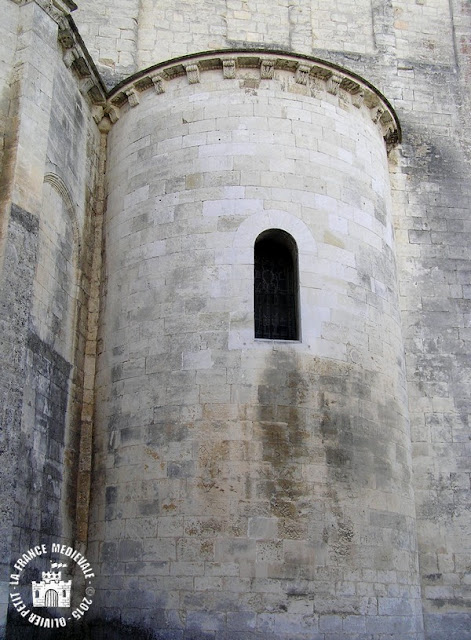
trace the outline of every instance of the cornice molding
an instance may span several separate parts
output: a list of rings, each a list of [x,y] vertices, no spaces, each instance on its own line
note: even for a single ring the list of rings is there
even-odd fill
[[[103,83],[72,18],[70,12],[77,9],[77,5],[71,0],[10,0],[21,7],[34,3],[42,9],[58,26],[58,40],[62,48],[64,62],[76,75],[81,93],[88,98],[93,105],[106,105],[106,90]]]
[[[78,8],[73,0],[11,0],[16,4],[22,6],[35,2],[39,6],[57,23],[65,16],[70,15],[70,13]]]
[[[107,104],[103,109],[103,116],[114,108],[112,123],[118,119],[120,108],[127,104],[134,109],[140,102],[140,94],[150,90],[158,94],[165,94],[173,79],[186,76],[188,84],[201,84],[203,74],[208,71],[221,70],[221,82],[231,79],[243,78],[245,72],[249,69],[255,70],[261,82],[275,80],[278,72],[287,72],[293,75],[293,84],[298,85],[300,93],[321,98],[323,93],[331,99],[338,99],[344,108],[366,109],[384,137],[388,150],[400,142],[401,136],[400,124],[393,108],[379,91],[364,79],[349,71],[327,62],[313,58],[269,51],[234,51],[230,50],[184,57],[156,65],[138,73],[125,80],[108,94]]]
[[[80,91],[84,96],[88,97],[92,104],[96,106],[102,106],[106,104],[106,90],[91,58],[70,15],[63,15],[58,21],[58,39],[63,51],[63,59],[66,66],[72,70],[78,79]]]

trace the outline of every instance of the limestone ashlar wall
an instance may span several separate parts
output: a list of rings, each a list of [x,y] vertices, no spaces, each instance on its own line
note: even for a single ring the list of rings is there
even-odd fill
[[[13,49],[6,128],[8,132],[2,178],[2,210],[4,253],[0,267],[0,334],[1,339],[0,412],[2,416],[2,447],[0,463],[2,530],[2,610],[0,635],[4,632],[11,558],[14,562],[29,547],[52,540],[75,540],[76,500],[80,418],[84,369],[84,337],[90,270],[91,233],[99,135],[91,114],[93,107],[84,73],[76,74],[77,55],[73,66],[63,59],[68,50],[58,41],[66,17],[61,11],[32,2],[15,6],[18,20],[18,39]],[[9,637],[24,633],[13,609],[8,620]],[[7,16],[13,3],[9,0],[1,3]],[[35,630],[27,623],[25,633],[35,634]]]
[[[97,3],[93,1],[85,0],[78,3],[78,8],[74,14],[74,18],[79,26],[80,34],[87,46],[88,51],[97,65],[104,81],[111,86],[121,79],[136,71],[137,67],[139,7],[140,3],[138,0],[131,0],[104,2]]]
[[[441,65],[432,53],[427,65],[400,64],[397,78],[391,81],[398,87],[394,103],[399,111],[403,132],[403,146],[392,167],[398,264],[408,380],[421,572],[422,576],[426,637],[432,640],[469,638],[471,628],[471,591],[469,580],[471,561],[471,539],[469,418],[471,403],[469,382],[470,378],[469,288],[471,255],[469,237],[470,204],[469,101],[471,7],[468,2],[452,1],[456,31],[456,60],[449,66]]]
[[[3,162],[5,149],[8,145],[8,141],[5,135],[10,101],[10,84],[12,79],[14,55],[16,47],[18,20],[18,6],[12,2],[4,3],[2,19],[0,28],[1,34],[0,77],[0,139],[2,140],[0,150],[0,166],[3,166]],[[0,244],[0,256],[2,253],[2,249]]]
[[[146,636],[167,637],[314,639],[380,637],[423,638],[402,340],[398,308],[386,146],[400,135],[395,117],[381,97],[356,77],[305,58],[235,54],[217,57],[205,56],[158,68],[123,87],[110,98],[121,113],[109,136],[108,202],[105,239],[106,272],[101,333],[103,348],[98,365],[94,487],[88,552],[100,577],[93,623],[96,637]],[[272,228],[285,230],[295,239],[299,251],[301,339],[295,342],[255,340],[253,317],[253,246],[259,233]]]
[[[235,0],[198,0],[176,3],[169,0],[150,0],[118,2],[106,0],[98,4],[92,0],[81,0],[74,16],[92,55],[109,87],[126,78],[129,74],[157,63],[194,52],[233,48],[261,47],[329,58],[344,53],[354,62],[365,55],[376,66],[378,52],[384,52],[411,61],[426,63],[432,59],[448,65],[453,60],[453,26],[449,0],[391,0],[387,2],[376,0],[331,0],[328,4],[322,0],[300,0],[293,4],[286,0],[259,1]]]

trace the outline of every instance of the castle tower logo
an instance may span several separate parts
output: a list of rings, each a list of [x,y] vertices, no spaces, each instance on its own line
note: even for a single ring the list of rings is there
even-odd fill
[[[33,607],[49,607],[70,608],[72,580],[66,581],[61,580],[61,572],[55,572],[51,570],[57,568],[66,568],[67,564],[56,563],[52,563],[50,572],[42,572],[42,582],[32,581],[32,593]]]
[[[46,629],[66,627],[69,622],[81,619],[90,608],[95,590],[91,583],[95,575],[93,569],[84,555],[70,546],[53,543],[49,545],[42,544],[31,548],[18,559],[13,566],[15,573],[10,574],[10,602],[20,616],[36,627]],[[33,580],[28,582],[24,574],[26,568],[33,569],[35,565],[43,564],[49,559],[49,567],[41,572],[41,581]],[[68,562],[60,562],[65,558]],[[71,562],[75,562],[75,567]]]

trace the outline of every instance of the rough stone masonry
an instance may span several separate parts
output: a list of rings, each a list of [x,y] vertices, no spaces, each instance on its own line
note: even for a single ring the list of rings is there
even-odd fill
[[[471,640],[470,392],[470,158],[471,3],[467,0],[301,0],[295,4],[284,0],[102,0],[0,0],[0,133],[0,324],[1,638],[55,638],[191,640]],[[77,617],[52,606],[33,610],[58,622],[40,630],[18,611],[11,596],[10,576],[23,553],[40,547],[71,550],[88,561],[94,576],[92,604]],[[32,558],[15,580],[26,602],[46,566],[43,558]],[[296,326],[289,340],[255,336],[255,314],[278,329],[289,315]],[[72,608],[83,600],[86,585],[71,565],[63,571],[72,582]],[[258,296],[254,274],[263,239],[265,297]]]

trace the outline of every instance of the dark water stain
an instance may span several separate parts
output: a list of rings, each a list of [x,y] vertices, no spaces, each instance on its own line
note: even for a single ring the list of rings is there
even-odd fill
[[[272,515],[279,519],[280,537],[305,540],[326,545],[332,561],[349,561],[359,544],[359,534],[354,523],[362,492],[368,489],[407,491],[410,483],[409,459],[398,452],[395,440],[404,427],[404,412],[396,399],[382,399],[380,376],[355,365],[301,356],[292,351],[274,351],[267,357],[265,370],[260,380],[258,416],[255,433],[262,443],[262,459],[268,469],[261,487],[261,496],[269,501]],[[307,465],[314,462],[323,470],[323,478],[313,482],[306,474]],[[308,533],[315,517],[323,519],[318,541]],[[313,502],[322,505],[321,514],[313,514]]]
[[[23,434],[21,444],[23,454],[19,461],[19,467],[30,499],[29,506],[18,513],[19,525],[26,529],[30,529],[29,520],[34,517],[35,500],[40,512],[40,531],[42,535],[53,535],[57,536],[61,534],[61,503],[64,472],[64,452],[66,437],[67,414],[71,365],[33,332],[29,331],[27,344],[29,368],[28,381],[34,390],[34,419],[35,445],[33,449],[31,434]],[[30,496],[35,496],[33,501]]]
[[[309,438],[309,434],[306,428],[304,413],[296,410],[294,406],[299,395],[306,395],[308,387],[300,379],[296,355],[294,353],[278,351],[270,355],[259,389],[259,398],[257,432],[262,444],[262,460],[270,465],[270,475],[265,484],[273,514],[283,518],[295,518],[299,513],[299,501],[307,492],[301,473],[301,463],[306,460],[307,451],[304,446]],[[285,411],[288,406],[290,411]]]

